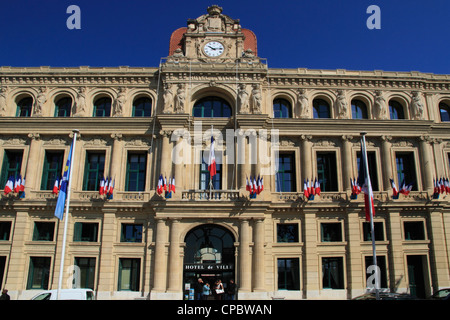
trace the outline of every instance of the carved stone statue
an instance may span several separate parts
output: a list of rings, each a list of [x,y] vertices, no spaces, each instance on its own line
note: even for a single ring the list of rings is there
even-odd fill
[[[84,87],[80,87],[78,92],[76,105],[74,115],[75,117],[82,116],[84,115],[86,107],[86,96],[85,91],[86,93],[86,88]]]
[[[184,110],[185,100],[185,92],[182,84],[178,84],[177,94],[175,98],[175,112],[178,113],[184,113],[185,109]]]
[[[387,119],[387,109],[386,102],[382,95],[381,91],[378,90],[375,92],[376,94],[374,106],[374,115],[375,119],[380,119],[378,120]]]
[[[163,113],[173,113],[173,93],[171,89],[170,88],[169,84],[165,84],[163,97],[164,101],[164,106]]]
[[[338,94],[336,102],[336,111],[337,109],[339,119],[343,119],[347,118],[348,112],[348,104],[345,97],[344,92],[344,91],[340,89],[336,91],[338,92]]]
[[[37,96],[34,111],[34,116],[42,116],[43,108],[43,106],[47,100],[46,96],[45,95],[46,89],[45,87],[41,87]]]
[[[115,101],[114,108],[114,115],[115,117],[119,117],[123,115],[123,107],[126,101],[126,88],[120,88],[119,91],[119,93]]]
[[[2,87],[0,90],[0,116],[5,116],[6,114],[6,91],[7,91],[6,87]]]
[[[250,112],[249,105],[249,95],[246,90],[245,84],[240,84],[239,87],[238,94],[239,112],[242,114],[247,114]]]
[[[420,98],[420,93],[417,91],[415,91],[411,93],[413,94],[412,101],[411,105],[413,113],[413,119],[416,120],[422,120],[424,117],[424,106]]]
[[[310,111],[308,99],[306,95],[306,90],[304,89],[298,89],[297,94],[298,114],[300,118],[305,119],[310,118]]]
[[[258,84],[254,84],[256,85],[253,85],[252,96],[252,103],[253,101],[252,112],[255,114],[261,114],[262,112],[262,99],[260,86]]]

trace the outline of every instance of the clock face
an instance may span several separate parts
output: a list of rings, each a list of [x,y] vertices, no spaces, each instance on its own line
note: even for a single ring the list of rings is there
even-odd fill
[[[204,51],[207,56],[212,57],[217,57],[223,54],[224,50],[224,48],[223,44],[217,41],[210,41],[212,42],[208,42],[204,47]]]

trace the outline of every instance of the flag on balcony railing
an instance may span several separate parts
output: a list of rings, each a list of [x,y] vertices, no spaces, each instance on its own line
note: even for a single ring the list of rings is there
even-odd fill
[[[100,179],[100,183],[99,194],[102,195],[103,195],[105,190],[105,179],[103,176],[101,180]]]
[[[175,185],[175,179],[173,176],[170,190],[175,193],[175,188],[176,190]]]
[[[393,190],[393,197],[394,199],[398,199],[398,196],[399,192],[393,179],[390,179],[390,183]]]
[[[113,181],[110,177],[108,188],[108,190],[106,194],[107,195],[107,199],[112,200],[113,198],[113,194],[115,183],[115,178]]]
[[[7,181],[5,186],[4,191],[5,195],[7,195],[11,192],[13,191],[14,187],[14,178],[11,176],[10,176]]]
[[[57,179],[59,178],[55,179],[54,185],[52,191],[53,194],[58,194],[60,185],[59,183],[59,179]]]
[[[399,192],[400,193],[407,196],[407,194],[408,196],[411,190],[412,190],[413,184],[412,182],[407,185],[406,186],[405,181],[403,181],[400,189]]]
[[[24,176],[21,180],[19,188],[19,198],[25,198],[25,178]]]
[[[19,193],[20,189],[21,181],[21,175],[19,175],[15,178],[14,187],[14,191],[15,193]]]
[[[317,178],[315,180],[315,194],[320,196],[321,191],[320,184]]]
[[[157,191],[157,192],[160,196],[162,194],[163,190],[163,177],[161,173],[158,180]]]
[[[304,195],[305,198],[308,199],[310,195],[310,190],[308,186],[309,182],[309,180],[304,179],[303,191]]]
[[[213,136],[211,136],[211,140],[209,156],[208,161],[208,171],[210,172],[210,176],[213,177],[216,173],[216,168],[215,149],[215,140]]]

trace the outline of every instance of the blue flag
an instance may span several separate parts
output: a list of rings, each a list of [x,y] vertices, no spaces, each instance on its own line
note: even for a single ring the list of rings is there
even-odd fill
[[[60,185],[60,189],[55,211],[55,216],[61,220],[63,219],[65,205],[67,192],[67,188],[69,180],[69,175],[71,163],[73,142],[70,148],[69,154],[64,171],[62,179]]]

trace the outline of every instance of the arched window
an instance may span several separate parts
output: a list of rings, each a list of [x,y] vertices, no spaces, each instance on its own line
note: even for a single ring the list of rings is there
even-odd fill
[[[111,113],[111,98],[107,97],[103,97],[105,98],[100,98],[95,101],[94,106],[94,117],[109,117]]]
[[[313,116],[315,119],[322,118],[331,118],[330,106],[329,105],[325,100],[319,99],[314,99],[313,104]]]
[[[359,100],[353,100],[351,101],[352,113],[352,119],[368,119],[368,115],[367,108],[364,102],[363,102]]]
[[[202,99],[195,103],[193,110],[193,117],[201,117],[205,118],[214,117],[231,117],[231,108],[227,102],[223,99],[218,97],[211,96]]]
[[[142,97],[135,100],[134,99],[133,105],[132,116],[135,117],[149,117],[151,116],[151,112],[152,102],[150,98],[146,97]]]
[[[439,105],[439,108],[441,120],[442,122],[446,122],[450,121],[450,107],[446,104],[441,102]]]
[[[291,105],[288,101],[284,99],[279,98],[274,100],[273,105],[273,113],[274,118],[292,118],[292,111]]]
[[[405,119],[403,107],[400,103],[394,100],[390,100],[389,103],[390,119],[394,120],[401,119]]]
[[[55,103],[55,117],[70,117],[72,105],[72,99],[69,97],[65,97],[60,99]]]
[[[29,117],[31,116],[33,100],[31,97],[29,97],[21,99],[17,105],[17,109],[16,116],[19,117]]]

